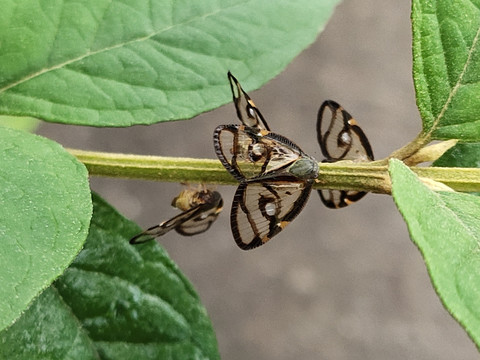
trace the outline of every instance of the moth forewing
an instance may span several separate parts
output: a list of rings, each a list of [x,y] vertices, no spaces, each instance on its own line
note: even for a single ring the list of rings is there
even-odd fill
[[[326,158],[323,162],[334,162],[342,160],[348,160],[358,162],[373,161],[374,157],[371,146],[364,132],[358,125],[354,118],[336,102],[329,100],[323,103],[319,109],[317,121],[317,138],[323,154]],[[324,205],[330,208],[340,208],[345,207],[365,196],[367,192],[340,190],[326,190],[318,190],[319,195]]]
[[[194,217],[198,210],[199,205],[198,205],[190,209],[189,209],[174,217],[157,225],[151,227],[139,234],[130,239],[130,244],[138,244],[150,241],[157,237],[161,236],[165,234],[171,230],[176,228],[184,222]]]
[[[350,152],[346,155],[345,159],[350,160],[361,162],[369,161],[373,161],[374,159],[373,151],[367,137],[361,128],[355,122],[351,126],[351,134],[353,141],[353,145],[350,150]]]
[[[349,129],[348,121],[351,117],[340,105],[335,102],[329,100],[324,102],[319,109],[317,121],[317,135],[321,150],[327,161],[336,161],[344,159],[346,155],[349,151],[352,145],[352,141]]]
[[[240,84],[236,78],[228,71],[228,78],[229,80],[234,102],[236,108],[237,116],[244,126],[251,127],[262,129],[269,130],[269,128],[266,122],[259,109],[255,105],[249,96],[242,88]]]
[[[219,125],[214,132],[214,147],[217,156],[224,166],[237,180],[241,181],[246,178],[252,178],[261,174],[265,161],[265,157],[263,144],[259,142],[259,137],[251,129],[241,125]]]
[[[366,161],[373,161],[373,152],[366,136],[353,117],[337,103],[331,100],[327,100],[321,106],[318,113],[317,124],[317,138],[326,162],[333,162],[341,160]]]
[[[298,160],[302,158],[303,154],[301,150],[297,146],[293,147],[279,140],[278,135],[273,133],[271,133],[263,138],[263,142],[268,150],[268,158],[266,162],[266,166],[264,168],[264,173],[261,175],[267,175],[269,172],[274,174],[283,169],[287,169],[287,167],[291,165]]]
[[[302,210],[309,196],[313,185],[313,181],[273,181],[268,183],[258,182],[244,182],[239,185],[234,198],[231,214],[231,226],[233,235],[237,244],[241,249],[246,250],[255,248],[264,244],[286,227]]]

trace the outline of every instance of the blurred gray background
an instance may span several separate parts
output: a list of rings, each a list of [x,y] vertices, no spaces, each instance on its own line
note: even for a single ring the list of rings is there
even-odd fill
[[[195,286],[212,319],[223,359],[337,359],[478,359],[478,353],[473,343],[442,306],[431,285],[421,255],[409,239],[407,228],[389,196],[371,194],[349,208],[338,210],[324,208],[315,191],[302,213],[288,228],[263,247],[247,252],[238,249],[233,240],[229,225],[229,213],[235,187],[218,187],[225,200],[224,211],[208,233],[186,239],[173,232],[160,239],[162,244]],[[416,106],[411,71],[410,2],[391,0],[348,0],[339,5],[327,27],[314,44],[293,61],[282,74],[257,91],[249,93],[266,118],[271,128],[299,144],[304,151],[318,159],[322,158],[314,132],[317,110],[323,100],[332,99],[343,105],[358,121],[368,136],[378,160],[411,140],[420,130],[421,124]],[[218,124],[237,123],[234,105],[230,104],[189,121],[123,129],[100,129],[47,124],[42,125],[39,132],[69,147],[93,150],[158,155],[215,158],[211,133]],[[181,188],[178,184],[99,178],[92,178],[92,187],[126,216],[147,227],[178,214],[169,204]]]

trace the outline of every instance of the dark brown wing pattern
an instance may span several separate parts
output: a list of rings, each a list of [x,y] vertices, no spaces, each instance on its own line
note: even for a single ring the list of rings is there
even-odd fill
[[[263,116],[252,100],[246,92],[242,88],[240,84],[236,78],[228,71],[228,77],[238,118],[244,126],[260,129],[266,130],[270,130]]]
[[[280,135],[265,131],[258,132],[257,130],[243,125],[219,125],[214,132],[214,145],[216,154],[226,169],[239,181],[277,177],[282,174],[287,175],[290,166],[300,159],[311,159],[300,148]]]
[[[363,131],[358,125],[354,118],[336,102],[329,100],[323,103],[319,110],[317,120],[317,137],[322,153],[326,158],[323,162],[334,162],[344,160],[349,160],[361,162],[374,160],[373,152],[367,137]],[[325,190],[318,190],[319,195],[324,205],[330,208],[339,208],[347,206],[365,196],[367,192],[323,189]]]
[[[286,227],[302,210],[310,194],[314,181],[318,174],[318,162],[306,154],[296,145],[284,136],[270,132],[265,120],[248,95],[244,92],[236,78],[232,74],[228,73],[231,88],[238,118],[243,125],[219,125],[214,132],[214,142],[215,152],[223,165],[240,183],[233,200],[230,219],[232,232],[237,245],[244,250],[252,249],[264,244]]]
[[[313,185],[313,181],[290,181],[286,182],[278,181],[267,182],[269,183],[253,182],[242,182],[237,189],[235,194],[230,217],[232,233],[237,244],[241,249],[246,250],[255,248],[264,244],[281,231],[300,213],[309,197]]]

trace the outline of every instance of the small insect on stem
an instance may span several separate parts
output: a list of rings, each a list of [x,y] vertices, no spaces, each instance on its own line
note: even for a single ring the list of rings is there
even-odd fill
[[[172,200],[172,205],[183,212],[172,218],[157,225],[153,226],[130,239],[130,244],[138,244],[146,242],[163,235],[173,229],[178,233],[185,236],[190,236],[202,233],[208,230],[222,210],[223,204],[222,196],[218,192],[209,190],[204,187],[203,188],[193,189],[188,188],[184,190],[176,197]]]
[[[237,245],[244,250],[252,249],[264,244],[281,231],[301,212],[311,192],[315,179],[318,175],[318,164],[316,160],[302,151],[298,146],[284,136],[271,132],[264,118],[249,96],[242,88],[236,78],[229,71],[228,75],[238,118],[242,125],[219,125],[214,132],[214,145],[216,154],[224,166],[240,183],[234,196],[230,217],[232,233]]]

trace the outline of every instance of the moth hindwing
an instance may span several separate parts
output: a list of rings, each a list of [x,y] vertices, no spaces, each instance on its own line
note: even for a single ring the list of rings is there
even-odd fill
[[[235,194],[230,217],[232,233],[237,244],[242,250],[249,250],[255,248],[264,244],[286,227],[302,210],[311,192],[314,180],[300,181],[289,180],[291,181],[272,180],[268,182],[242,182],[237,189]]]
[[[342,160],[349,160],[359,162],[374,160],[373,152],[367,137],[363,131],[352,116],[337,103],[328,99],[321,106],[318,113],[317,122],[317,137],[322,153],[326,158],[323,162],[334,162]],[[325,206],[332,208],[339,208],[347,206],[365,196],[366,192],[357,191],[335,190],[318,190],[321,199]]]
[[[174,228],[180,235],[189,236],[199,234],[208,230],[212,224],[217,218],[223,207],[223,201],[221,196],[218,192],[205,189],[201,190],[185,189],[177,197],[173,199],[172,206],[176,207],[184,212],[158,225],[153,226],[141,233],[135,236],[130,240],[130,244],[137,244],[146,242],[152,240],[156,237],[161,236]]]

